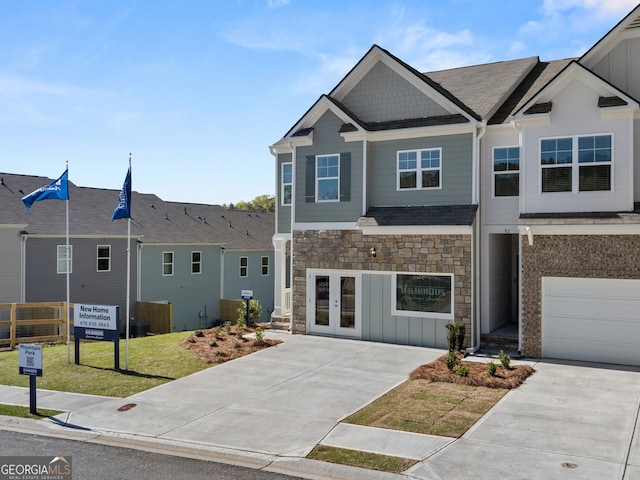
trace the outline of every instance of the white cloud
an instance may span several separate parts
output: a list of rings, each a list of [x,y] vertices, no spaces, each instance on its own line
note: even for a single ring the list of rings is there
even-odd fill
[[[288,0],[268,0],[267,3],[269,7],[269,8],[274,9],[289,5],[290,1]]]
[[[546,15],[553,16],[571,9],[578,8],[589,10],[594,10],[600,14],[616,16],[630,12],[637,4],[637,0],[544,0],[542,10]]]
[[[0,73],[0,96],[13,96],[23,94],[30,94],[63,95],[68,95],[71,90],[68,86],[53,83],[49,84],[18,75],[5,73]]]

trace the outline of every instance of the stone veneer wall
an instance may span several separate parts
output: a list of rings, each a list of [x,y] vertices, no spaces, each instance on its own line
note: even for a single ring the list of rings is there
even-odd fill
[[[306,333],[306,270],[311,268],[368,271],[422,272],[429,273],[453,273],[455,301],[454,308],[455,320],[466,323],[466,346],[470,344],[472,292],[472,248],[471,235],[364,235],[358,230],[333,231],[329,230],[293,231],[293,254],[292,307],[293,333]],[[376,257],[370,256],[370,250],[373,246],[376,250]]]
[[[524,356],[541,357],[541,303],[542,299],[541,280],[543,276],[597,278],[640,279],[640,236],[634,235],[533,235],[533,245],[528,244],[527,235],[522,235],[522,352]]]

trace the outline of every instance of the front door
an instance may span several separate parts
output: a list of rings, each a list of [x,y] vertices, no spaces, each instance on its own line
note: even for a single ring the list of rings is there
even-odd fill
[[[309,274],[307,287],[308,297],[307,321],[310,332],[331,335],[354,337],[360,337],[361,333],[360,310],[360,278],[359,274],[330,271],[316,271]]]

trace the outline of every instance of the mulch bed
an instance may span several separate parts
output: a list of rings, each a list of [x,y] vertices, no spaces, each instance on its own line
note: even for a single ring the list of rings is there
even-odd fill
[[[260,341],[253,338],[248,338],[244,335],[252,333],[256,330],[250,327],[245,327],[243,331],[244,334],[242,338],[238,338],[236,334],[236,328],[234,325],[229,333],[220,332],[219,336],[216,336],[214,329],[200,330],[188,335],[180,344],[185,348],[191,350],[197,355],[199,359],[208,364],[221,363],[241,357],[249,354],[281,343],[281,341],[267,338],[268,333],[265,332],[265,337]]]
[[[445,363],[447,355],[443,355],[435,361],[417,368],[410,375],[411,380],[421,379],[436,382],[445,382],[463,384],[473,386],[482,386],[492,388],[514,389],[520,386],[535,370],[530,365],[524,365],[510,366],[508,369],[503,367],[497,361],[493,361],[499,365],[494,376],[489,375],[487,363],[463,361],[462,355],[458,355],[458,361],[456,365],[466,365],[468,369],[468,375],[463,377],[457,374],[455,366],[452,371],[448,369]]]

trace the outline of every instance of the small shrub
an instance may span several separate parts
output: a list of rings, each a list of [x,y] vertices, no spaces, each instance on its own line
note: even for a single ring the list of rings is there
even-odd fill
[[[461,377],[467,377],[469,373],[469,369],[467,365],[459,365],[456,370],[456,374],[457,374]]]
[[[455,322],[451,323],[448,323],[445,325],[447,329],[447,343],[449,351],[459,351],[463,349],[464,340],[465,332],[465,325],[460,322]]]
[[[451,350],[445,359],[445,363],[446,367],[450,370],[453,370],[457,362],[457,357],[455,352]]]
[[[229,334],[231,330],[231,322],[229,321],[225,321],[223,325],[223,330],[224,328],[225,333]]]
[[[216,327],[214,333],[215,337],[218,339],[220,339],[222,335],[222,332],[223,328],[220,324],[220,326]]]
[[[242,339],[243,338],[245,325],[244,319],[238,319],[238,321],[236,327],[236,335],[238,339]]]
[[[455,344],[455,348],[459,351],[463,349],[465,333],[465,325],[462,323],[455,323],[458,327],[456,333]]]
[[[202,337],[204,336],[204,332],[201,330],[196,330],[194,333],[195,336],[198,337]]]
[[[491,376],[495,376],[496,374],[497,368],[497,364],[496,364],[492,361],[491,360],[488,364],[488,374]]]
[[[259,301],[255,299],[251,299],[249,302],[249,326],[255,326],[257,320],[261,319],[262,311],[262,307],[259,302]],[[242,318],[246,323],[246,310],[247,306],[246,301],[242,301],[242,306],[238,308],[236,313],[238,318],[236,319],[240,320]]]
[[[239,340],[236,340],[234,343],[233,347],[236,348],[240,348],[242,344],[241,343]]]
[[[209,346],[212,347],[217,347],[218,345],[216,341],[217,340],[210,340],[209,342]]]
[[[509,355],[505,354],[503,350],[500,350],[498,357],[501,364],[504,368],[509,369],[510,367],[510,363],[511,359]]]
[[[260,327],[257,327],[255,330],[255,337],[258,342],[262,342],[264,337],[264,329]]]

